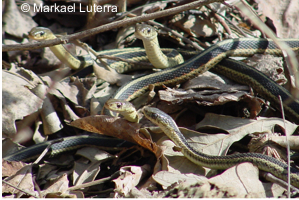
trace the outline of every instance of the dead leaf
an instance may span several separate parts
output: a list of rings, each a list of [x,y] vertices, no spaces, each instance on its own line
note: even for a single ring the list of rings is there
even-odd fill
[[[280,0],[257,0],[259,11],[272,20],[274,25],[275,25],[276,31],[277,36],[281,38],[299,38],[299,34],[298,30],[299,24],[299,18],[298,14],[299,6],[299,1],[297,0],[288,1]]]
[[[90,162],[86,162],[86,159],[82,159],[82,158],[75,162],[75,164],[73,174],[73,184],[74,186],[93,181],[100,171],[100,167],[101,161],[89,163]]]
[[[94,147],[84,147],[86,148],[79,149],[76,153],[76,155],[79,155],[83,157],[82,159],[75,161],[75,165],[73,173],[73,182],[74,186],[76,185],[80,185],[84,183],[93,181],[96,177],[100,170],[100,164],[106,161],[106,160],[115,158],[114,156],[106,152]],[[88,163],[86,159],[90,160],[88,161]]]
[[[16,162],[16,161],[9,162],[4,160],[2,160],[2,177],[10,176],[14,175],[18,171],[26,165],[26,164],[20,161]]]
[[[209,179],[209,182],[218,186],[219,188],[224,187],[230,187],[230,190],[233,190],[233,193],[236,193],[241,196],[255,198],[259,198],[274,197],[272,196],[267,196],[264,186],[260,180],[259,179],[259,171],[257,167],[250,163],[243,163],[228,169],[226,171],[219,175]]]
[[[177,146],[168,138],[169,137],[163,136],[156,142],[163,150],[163,154],[167,160],[167,167],[166,169],[170,172],[176,173],[179,174],[188,174],[190,173],[198,175],[206,175],[206,172],[204,168],[194,163],[189,160],[179,151],[175,151],[173,148]]]
[[[120,170],[122,173],[123,174],[112,182],[115,182],[116,186],[117,196],[119,195],[123,196],[127,196],[130,191],[136,186],[137,186],[144,177],[149,175],[149,173],[151,170],[149,166],[147,165],[143,165],[145,166],[130,166],[122,167]]]
[[[8,182],[14,186],[26,191],[30,193],[35,195],[34,186],[32,178],[32,165],[27,165],[22,168],[14,175],[4,180],[7,182]],[[3,184],[2,187],[2,192],[5,193],[10,193],[15,194],[19,197],[20,197],[25,194],[24,193],[20,191],[13,188],[6,184]]]
[[[299,150],[299,136],[289,136],[288,139],[289,137],[289,141],[290,149],[297,151],[295,150]],[[273,136],[269,139],[272,141],[284,147],[287,147],[286,136]]]
[[[27,15],[22,12],[20,12],[14,0],[6,0],[5,3],[4,11],[3,16],[3,27],[2,27],[5,32],[16,37],[21,38],[22,38],[24,33],[28,33],[32,27],[38,26],[37,25],[31,17]],[[28,2],[27,5],[29,6]]]
[[[17,75],[4,71],[2,73],[2,95],[3,95],[2,99],[3,103],[2,116],[2,132],[4,137],[8,137],[12,138],[16,132],[15,120],[19,120],[37,111],[41,108],[42,104],[42,100],[32,93],[26,86],[31,84],[29,82]]]
[[[281,57],[275,57],[274,55],[262,54],[257,54],[243,61],[246,63],[246,64],[255,68],[260,71],[267,76],[273,80],[277,83],[281,85],[284,85],[287,81],[287,80],[284,73],[283,58]]]
[[[116,157],[112,155],[107,152],[94,147],[84,147],[86,148],[82,148],[77,151],[76,154],[77,155],[81,156],[91,161],[92,162],[96,162],[101,161],[103,162],[107,160],[108,159],[112,159]]]
[[[255,120],[249,119],[244,119],[235,117],[220,115],[209,113],[208,113],[202,121],[195,126],[197,130],[202,128],[205,126],[213,126],[225,130],[225,132],[229,132],[232,134],[242,131],[244,133],[238,133],[241,134],[246,134],[256,132],[264,132],[273,130],[274,126],[278,125],[282,127],[284,127],[284,122],[282,119],[278,118],[273,118],[259,117]],[[286,121],[286,134],[291,135],[293,134],[298,127],[299,126],[288,121]]]
[[[2,140],[2,156],[3,158],[13,153],[22,149],[23,147],[22,146],[17,144],[10,139],[8,138]]]
[[[179,90],[175,90],[168,88],[165,90],[159,90],[159,95],[161,100],[173,103],[177,102],[188,101],[196,101],[200,105],[209,105],[207,106],[216,105],[222,105],[228,102],[233,101],[238,101],[243,98],[244,95],[249,93],[245,92],[249,90],[248,86],[241,85],[233,82],[225,78],[222,78],[210,72],[206,72],[200,75],[196,78],[190,80],[183,84],[182,87],[184,91]]]
[[[43,124],[44,135],[50,135],[59,131],[63,128],[63,125],[62,125],[58,116],[54,109],[54,108],[49,98],[49,95],[46,95],[49,89],[46,85],[42,84],[39,84],[35,87],[31,88],[31,90],[34,94],[42,99],[43,99],[43,103],[40,115],[41,115],[42,120]]]
[[[194,184],[191,184],[187,181],[183,181],[179,183],[169,186],[166,191],[161,192],[158,196],[158,198],[166,197],[167,198],[228,198],[232,197],[237,198],[241,198],[245,196],[240,195],[239,196],[237,192],[234,192],[227,187],[223,187],[219,188],[217,185],[209,184],[207,180],[203,183],[200,181]]]
[[[177,26],[181,29],[182,29],[190,35],[194,37],[210,37],[216,34],[217,32],[217,30],[215,24],[212,23],[210,19],[205,19],[201,16],[197,15],[188,15],[181,20],[177,22],[176,22],[173,24]]]
[[[95,85],[95,81],[96,80],[90,81],[90,79],[86,79],[85,83],[84,84],[84,79],[74,78],[72,79],[64,79],[64,81],[58,82],[56,85],[56,89],[66,98],[71,101],[74,105],[79,106],[86,107],[87,105],[87,101],[92,97],[91,94],[93,94],[96,88]]]
[[[179,183],[180,181],[184,182],[188,182],[190,185],[193,184],[200,182],[204,183],[207,179],[207,178],[203,176],[199,176],[194,174],[184,174],[172,172],[165,171],[161,171],[153,175],[153,179],[158,183],[165,189],[171,185],[175,183]]]
[[[50,174],[56,174],[58,169],[59,168],[55,165],[51,164],[40,164],[39,167],[39,172],[36,178],[36,179],[40,181],[40,185],[45,184],[46,184],[48,180],[49,181],[48,177],[52,175]]]
[[[160,155],[160,150],[151,140],[151,138],[143,137],[146,135],[141,135],[138,131],[141,125],[137,123],[132,123],[120,118],[116,118],[103,115],[93,115],[95,116],[90,116],[76,120],[70,123],[70,125],[90,132],[106,135],[114,137],[135,143],[136,143],[148,149],[157,155]]]
[[[61,177],[52,182],[50,186],[49,186],[44,190],[42,192],[42,196],[47,196],[49,194],[68,194],[69,181],[68,182],[67,174],[63,174]]]

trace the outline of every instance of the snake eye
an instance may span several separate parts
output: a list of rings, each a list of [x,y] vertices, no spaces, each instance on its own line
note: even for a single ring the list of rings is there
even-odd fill
[[[151,29],[147,29],[147,30],[148,35],[151,31]]]
[[[46,33],[44,31],[40,31],[39,34],[41,36],[42,36]]]
[[[121,108],[122,103],[121,105],[121,103],[117,103],[116,107],[117,105],[117,108]]]

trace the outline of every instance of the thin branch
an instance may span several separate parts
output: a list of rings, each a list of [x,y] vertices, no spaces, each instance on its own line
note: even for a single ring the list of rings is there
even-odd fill
[[[4,183],[10,186],[10,187],[14,187],[13,188],[22,192],[30,196],[37,198],[40,198],[34,194],[31,193],[22,189],[15,186],[8,182],[4,180],[2,180],[2,183]]]
[[[224,2],[224,0],[200,0],[198,1],[192,2],[184,5],[169,9],[161,11],[132,18],[118,21],[107,24],[91,29],[80,32],[59,38],[56,39],[43,41],[39,43],[29,43],[18,45],[2,45],[2,51],[4,52],[9,51],[24,50],[37,49],[41,48],[60,44],[65,43],[69,43],[70,41],[87,37],[103,32],[116,28],[128,26],[134,24],[141,22],[163,17],[176,14],[184,11],[216,2]]]
[[[97,180],[82,184],[74,186],[68,188],[68,191],[77,190],[83,188],[90,187],[95,185],[102,184],[108,181],[118,178],[121,174],[121,173],[122,172],[118,171],[116,172],[110,176],[108,177]]]

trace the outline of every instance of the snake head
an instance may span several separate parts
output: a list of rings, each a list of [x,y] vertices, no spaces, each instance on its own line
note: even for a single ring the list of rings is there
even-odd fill
[[[135,35],[138,39],[145,40],[151,40],[156,37],[157,37],[157,33],[154,27],[151,26],[146,24],[136,24],[135,31]]]
[[[144,107],[142,111],[145,117],[155,124],[159,126],[163,131],[167,129],[174,129],[178,130],[177,126],[175,122],[169,115],[162,111],[157,108],[151,107]]]
[[[114,99],[110,99],[105,103],[104,107],[115,112],[130,112],[135,111],[135,107],[129,102],[122,100]]]
[[[44,40],[46,40],[55,39],[56,37],[52,32],[50,29],[42,27],[35,27],[33,28],[32,28],[28,35],[29,38],[35,40],[39,41]]]

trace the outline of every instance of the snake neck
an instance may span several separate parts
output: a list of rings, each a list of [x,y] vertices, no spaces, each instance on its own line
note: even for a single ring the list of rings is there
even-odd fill
[[[147,56],[152,65],[156,68],[161,68],[159,69],[168,68],[169,66],[168,57],[161,51],[157,37],[155,37],[151,40],[143,40],[144,47],[146,51]]]
[[[50,48],[50,49],[59,60],[63,63],[67,65],[71,68],[75,70],[79,69],[81,65],[81,62],[67,51],[63,46],[64,45],[56,45],[48,48]]]
[[[149,40],[145,40],[143,39],[144,48],[145,48],[147,56],[152,65],[156,68],[163,69],[175,66],[176,65],[180,64],[185,61],[184,60],[182,56],[182,55],[177,52],[172,55],[173,56],[167,56],[161,51],[157,37],[152,38],[154,39]]]

